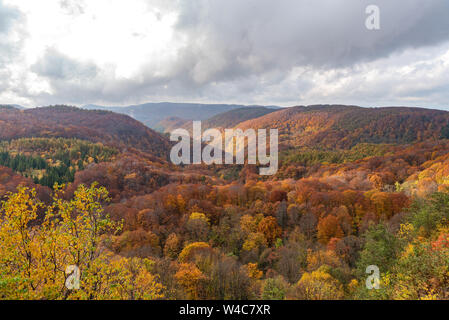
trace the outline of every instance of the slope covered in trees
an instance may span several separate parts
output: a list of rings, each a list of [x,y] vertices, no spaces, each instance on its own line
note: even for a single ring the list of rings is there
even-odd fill
[[[176,117],[187,120],[205,120],[227,111],[238,109],[249,106],[239,105],[217,104],[178,103],[160,102],[162,103],[149,103],[122,107],[87,105],[82,107],[91,110],[106,110],[128,115],[140,121],[151,128],[156,128],[159,122],[171,117]],[[279,108],[277,107],[269,107],[272,108]]]
[[[9,140],[27,137],[43,137],[50,138],[54,137],[73,138],[88,140],[94,142],[99,142],[122,149],[129,148],[133,148],[138,149],[158,157],[166,157],[169,144],[167,139],[135,120],[125,115],[121,115],[106,111],[89,111],[67,106],[55,106],[23,110],[11,109],[0,109],[0,140]]]
[[[160,121],[154,126],[155,130],[160,131],[158,132],[168,133],[179,128],[183,128],[188,126],[192,124],[192,122],[193,121],[184,119],[177,117],[169,117]]]
[[[64,183],[73,182],[76,172],[82,170],[90,164],[112,160],[118,153],[116,149],[104,146],[100,143],[95,144],[85,141],[73,139],[53,138],[24,138],[16,140],[0,142],[0,166],[8,167],[19,173],[34,180],[34,182],[52,188],[55,183],[63,184]]]
[[[241,122],[251,119],[257,118],[275,111],[278,109],[259,107],[246,107],[244,108],[239,108],[224,112],[202,121],[202,129],[205,130],[211,128],[225,129],[234,127]],[[169,117],[159,122],[155,127],[159,131],[168,133],[176,129],[180,128],[187,129],[190,133],[192,130],[192,120],[188,120],[177,117]]]
[[[340,106],[317,106],[277,111],[242,124],[246,128],[252,121],[260,127],[278,127],[281,131],[280,142],[284,145],[278,174],[270,177],[260,177],[254,165],[230,166],[174,166],[141,150],[121,150],[110,159],[100,149],[94,161],[75,173],[74,181],[61,189],[52,190],[40,186],[4,167],[0,167],[0,195],[4,201],[0,210],[0,235],[15,234],[0,238],[0,261],[11,261],[7,269],[0,263],[0,297],[105,299],[103,298],[199,299],[449,299],[449,237],[449,141],[447,137],[447,113],[433,110],[403,108],[382,110]],[[90,257],[79,261],[84,277],[81,292],[53,291],[63,278],[63,273],[49,271],[71,261],[69,246],[74,243],[84,258],[86,243],[95,242]],[[27,139],[2,143],[10,153],[46,159],[62,140]],[[66,229],[75,224],[83,230],[89,229],[92,214],[110,227],[97,234],[85,233],[77,240]],[[366,267],[378,265],[380,273],[380,290],[366,290]],[[30,237],[29,250],[33,272],[27,272],[24,256],[13,250],[20,242],[20,234]],[[47,259],[35,249],[41,246],[48,255],[55,248],[62,260]],[[19,216],[34,220],[25,226],[12,223]],[[48,282],[38,283],[41,274],[50,274]],[[36,197],[30,189],[17,188],[21,184],[38,190]],[[130,289],[126,292],[118,290],[122,284]],[[38,203],[42,207],[34,213],[33,205]],[[103,290],[92,292],[97,283]],[[95,212],[88,212],[85,208],[95,208]]]
[[[259,118],[241,123],[237,126],[244,129],[251,128],[264,128],[279,129],[280,141],[283,145],[295,147],[306,146],[310,147],[339,148],[347,149],[353,147],[359,143],[386,143],[399,144],[423,141],[430,139],[436,140],[442,137],[448,138],[447,134],[449,123],[449,113],[445,111],[415,108],[396,107],[392,108],[364,108],[353,106],[327,105],[304,107],[294,107],[277,111]]]

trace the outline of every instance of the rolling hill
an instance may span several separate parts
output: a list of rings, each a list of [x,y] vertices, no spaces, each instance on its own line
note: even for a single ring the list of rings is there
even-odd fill
[[[165,158],[169,148],[169,143],[167,139],[144,125],[128,116],[106,111],[90,111],[68,106],[53,106],[32,109],[20,110],[13,108],[6,108],[0,109],[0,140],[10,140],[19,138],[38,137],[51,137],[74,138],[103,143],[120,149],[133,148],[146,152],[152,155]]]
[[[224,104],[205,104],[183,103],[175,103],[164,102],[160,103],[150,103],[121,107],[90,105],[83,106],[84,109],[93,110],[107,110],[128,115],[143,123],[151,128],[156,128],[159,122],[170,117],[175,117],[188,120],[205,120],[227,111],[238,109],[249,106]],[[279,107],[271,106],[267,108],[277,108]]]
[[[277,110],[275,109],[263,107],[245,107],[243,108],[236,109],[221,113],[210,118],[202,121],[202,126],[203,130],[210,128],[232,128],[244,121],[260,117],[273,112]],[[169,117],[159,122],[156,126],[156,130],[163,132],[169,132],[178,128],[183,128],[191,131],[192,127],[192,120],[188,120],[175,117]]]
[[[403,144],[422,141],[430,139],[449,138],[449,112],[429,109],[401,107],[365,108],[355,106],[333,105],[317,105],[308,107],[300,106],[279,110],[263,116],[240,123],[238,127],[245,129],[270,128],[279,130],[280,143],[292,147],[300,147],[304,146],[313,147],[336,148],[348,149],[360,143],[380,143]]]
[[[191,126],[192,120],[188,120],[176,117],[169,117],[157,123],[154,128],[155,130],[160,132],[167,133],[179,128],[184,128],[190,126]]]
[[[245,108],[241,108],[222,113],[205,120],[202,124],[204,128],[232,128],[244,121],[261,117],[270,113],[271,113],[277,110],[264,107],[247,107]]]

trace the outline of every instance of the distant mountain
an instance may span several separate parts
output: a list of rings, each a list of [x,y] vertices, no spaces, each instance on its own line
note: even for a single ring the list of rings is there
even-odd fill
[[[272,108],[262,107],[246,107],[232,110],[218,114],[208,119],[202,121],[202,129],[204,130],[210,128],[232,128],[244,121],[260,117],[264,115],[268,114],[277,110]],[[180,127],[188,130],[192,130],[192,121],[183,119],[176,117],[169,117],[159,122],[155,127],[155,129],[161,132],[169,132]]]
[[[25,109],[24,107],[19,105],[13,104],[0,104],[0,109]]]
[[[264,107],[244,107],[246,108],[241,108],[222,113],[212,117],[206,120],[202,124],[204,128],[232,128],[244,121],[261,117],[277,110],[277,109],[268,108]]]
[[[350,148],[359,143],[383,143],[404,144],[432,139],[449,138],[449,112],[429,109],[400,107],[366,108],[354,106],[332,105],[317,105],[308,107],[302,106],[288,108],[276,111],[261,117],[243,122],[237,126],[243,129],[252,128],[266,128],[279,129],[280,143],[292,147],[299,147],[303,146],[333,148]]]
[[[182,118],[174,117],[169,117],[165,119],[164,119],[156,124],[154,128],[157,131],[165,133],[170,132],[176,129],[181,128],[186,128],[192,125],[192,120],[180,119]]]
[[[259,107],[257,106],[231,105],[227,104],[204,104],[182,103],[175,103],[164,102],[160,103],[149,103],[122,107],[91,105],[86,105],[81,108],[92,110],[107,110],[128,115],[141,122],[151,128],[156,128],[159,122],[168,118],[173,117],[188,120],[205,120],[221,113],[245,107]],[[275,106],[269,106],[266,108],[280,108]]]
[[[66,106],[53,106],[22,110],[14,109],[0,109],[0,140],[8,140],[26,137],[52,137],[75,138],[104,143],[121,149],[130,148],[138,149],[156,156],[165,158],[169,148],[169,140],[128,116],[106,111],[92,111]]]

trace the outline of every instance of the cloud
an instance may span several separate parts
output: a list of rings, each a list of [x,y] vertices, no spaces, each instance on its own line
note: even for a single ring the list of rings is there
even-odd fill
[[[14,25],[20,20],[21,16],[19,11],[12,7],[5,5],[2,0],[0,0],[0,67],[5,63],[9,62],[13,54],[18,50],[21,43],[21,39],[19,37],[15,37],[14,30]]]
[[[19,15],[18,11],[8,6],[4,6],[3,1],[0,1],[0,33],[4,34],[8,32],[10,29],[15,20],[17,19]]]
[[[373,32],[365,28],[365,8],[374,1],[338,1],[333,0],[307,1],[283,0],[279,1],[261,0],[214,2],[199,0],[194,0],[182,3],[181,13],[177,29],[186,34],[189,40],[184,52],[185,57],[195,56],[195,61],[186,61],[191,67],[192,79],[198,82],[217,81],[224,80],[244,75],[265,73],[274,69],[285,70],[299,66],[311,66],[324,69],[346,67],[357,63],[375,60],[403,49],[434,45],[449,40],[449,2],[442,0],[421,1],[417,0],[399,1],[375,1],[381,9],[381,30]]]
[[[92,63],[85,63],[77,61],[59,52],[53,48],[46,51],[42,58],[39,59],[36,63],[31,66],[31,70],[36,73],[53,81],[58,81],[65,80],[71,82],[85,81],[96,77],[98,73],[98,69],[96,65]]]
[[[80,0],[60,0],[59,3],[60,7],[63,9],[66,14],[73,15],[77,15],[84,14],[85,12],[85,5],[84,1]]]
[[[23,18],[20,12],[16,9],[10,6],[5,5],[2,0],[0,0],[0,93],[8,91],[11,86],[12,71],[10,65],[17,55],[18,55],[24,40],[19,33],[20,28],[19,23]]]
[[[390,104],[416,104],[444,107],[448,103],[449,69],[449,2],[445,0],[412,0],[402,1],[380,0],[245,0],[210,1],[196,0],[173,2],[157,0],[136,0],[126,5],[119,1],[99,0],[93,2],[69,0],[54,0],[41,9],[21,0],[17,0],[29,21],[28,30],[31,35],[24,53],[29,57],[29,65],[23,73],[11,93],[34,104],[65,103],[81,104],[88,103],[123,104],[165,100],[180,101],[248,103],[289,105],[326,102],[369,105]],[[381,29],[376,31],[367,30],[365,8],[373,3],[380,7]],[[47,10],[53,14],[52,22],[48,22]]]

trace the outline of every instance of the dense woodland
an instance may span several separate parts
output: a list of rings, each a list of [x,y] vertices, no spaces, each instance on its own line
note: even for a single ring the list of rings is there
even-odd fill
[[[24,138],[7,142],[0,142],[0,166],[8,167],[20,173],[26,177],[32,178],[35,183],[52,188],[55,183],[63,184],[74,181],[75,173],[85,169],[89,164],[109,161],[118,153],[116,149],[104,146],[100,143],[94,144],[83,140],[56,138]]]
[[[368,299],[449,299],[449,114],[441,111],[406,108],[365,109],[341,106],[313,106],[279,110],[236,125],[242,128],[279,128],[281,148],[279,172],[273,177],[260,177],[256,166],[174,166],[165,160],[170,145],[165,138],[152,131],[141,130],[141,125],[136,121],[136,132],[142,132],[141,139],[132,140],[132,119],[110,113],[100,113],[115,123],[114,132],[104,136],[80,136],[78,129],[91,126],[89,113],[96,117],[99,113],[62,107],[26,111],[10,110],[0,111],[1,121],[28,123],[19,133],[10,126],[1,126],[0,163],[0,196],[3,200],[0,211],[0,299]],[[64,268],[72,263],[81,267],[81,290],[66,290]],[[47,113],[47,118],[69,123],[63,115],[77,118],[71,129],[62,134],[44,121],[27,117],[36,113]],[[72,176],[54,181],[65,185],[50,185],[36,178],[36,172],[49,172],[63,165]],[[368,290],[365,285],[366,267],[374,264],[380,268],[380,289]],[[131,125],[126,131],[116,131],[124,124]]]

